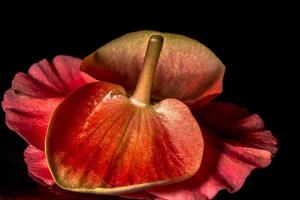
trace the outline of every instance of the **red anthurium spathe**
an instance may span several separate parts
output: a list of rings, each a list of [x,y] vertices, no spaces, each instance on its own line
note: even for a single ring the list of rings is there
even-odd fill
[[[57,56],[51,64],[45,60],[33,65],[27,74],[18,72],[12,83],[12,87],[5,94],[2,106],[6,114],[6,124],[19,134],[30,144],[25,151],[25,160],[30,174],[39,182],[49,185],[56,183],[66,189],[80,188],[79,192],[109,193],[128,198],[145,199],[212,199],[221,189],[226,189],[230,192],[235,192],[242,186],[246,178],[253,169],[265,167],[270,164],[272,155],[276,153],[278,143],[269,130],[265,130],[263,120],[257,115],[248,113],[247,110],[230,103],[217,103],[209,101],[222,92],[224,65],[208,48],[196,41],[184,36],[150,31],[140,31],[123,36],[103,46],[83,60],[67,56]],[[161,102],[146,108],[129,97],[136,96],[134,91],[141,73],[148,41],[152,35],[163,35],[164,43],[153,79],[151,98]],[[47,138],[47,158],[50,165],[51,173],[45,158],[44,148],[46,131],[53,114]],[[120,144],[120,129],[126,130]],[[84,155],[86,151],[91,152],[85,159]],[[107,139],[101,140],[94,139],[101,136]],[[181,101],[188,105],[193,115],[185,105]],[[79,71],[80,64],[84,72]],[[60,137],[55,132],[63,133]],[[95,129],[94,134],[88,134]],[[154,173],[156,167],[159,172]]]
[[[150,104],[151,86],[163,42],[163,37],[159,35],[152,35],[149,41],[142,72],[134,94],[129,98],[123,88],[114,84],[103,82],[99,82],[88,84],[75,91],[60,104],[53,114],[48,130],[46,144],[46,153],[49,166],[57,184],[65,189],[82,192],[105,194],[116,194],[135,191],[157,185],[163,185],[181,181],[189,178],[196,173],[201,163],[203,148],[202,134],[196,120],[186,105],[176,99],[166,99],[153,105]]]
[[[171,99],[165,100],[152,107],[142,108],[133,104],[128,98],[124,98],[125,94],[120,90],[109,88],[105,91],[102,83],[93,83],[79,89],[66,99],[57,109],[50,124],[47,141],[47,152],[49,164],[57,183],[66,189],[90,193],[98,193],[111,194],[130,191],[151,186],[181,181],[195,174],[200,165],[203,148],[202,135],[197,123],[187,107],[179,101]],[[64,120],[70,112],[75,117],[68,117],[68,121]],[[112,90],[114,94],[106,93]],[[76,128],[72,127],[76,122]],[[185,138],[190,138],[190,141]]]

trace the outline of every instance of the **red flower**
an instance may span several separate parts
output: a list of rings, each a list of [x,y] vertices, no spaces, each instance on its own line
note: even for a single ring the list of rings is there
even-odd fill
[[[174,71],[167,74],[162,70],[169,70],[158,67],[158,77],[153,86],[153,93],[155,97],[169,97],[176,98],[186,103],[191,109],[200,126],[204,141],[204,153],[200,168],[194,176],[185,181],[165,186],[157,186],[134,193],[119,195],[125,197],[132,198],[186,200],[201,199],[212,199],[221,189],[226,189],[230,192],[234,192],[240,189],[247,177],[253,169],[266,167],[270,164],[272,155],[277,152],[277,141],[268,130],[265,130],[263,121],[258,115],[250,113],[245,109],[231,103],[215,102],[210,101],[221,92],[224,69],[222,63],[207,49],[203,46],[200,52],[195,51],[192,55],[186,54],[180,55],[174,46],[169,47],[165,54],[161,55],[161,63],[168,65],[175,63],[182,62],[181,58],[187,59],[187,63],[181,63],[186,68],[170,69]],[[17,73],[12,83],[12,87],[6,91],[2,106],[6,114],[6,123],[9,128],[15,131],[29,143],[24,153],[29,173],[39,182],[51,186],[54,182],[45,159],[44,147],[46,131],[53,112],[66,96],[77,89],[96,80],[78,69],[82,60],[68,56],[56,56],[51,64],[45,59],[31,66],[28,73]],[[88,65],[83,66],[84,70],[96,76],[98,80],[118,83],[131,92],[137,81],[139,68],[142,62],[142,49],[129,50],[127,44],[134,46],[134,42],[126,38],[107,44],[101,51],[105,65],[111,67],[109,71],[100,63],[96,63],[104,68],[100,71],[96,71]],[[202,63],[202,67],[192,73],[188,70],[190,63]],[[113,58],[109,58],[110,54],[117,45],[119,50],[114,51]],[[91,56],[86,59],[91,63],[96,61]],[[181,50],[191,48],[180,45]],[[194,57],[195,53],[199,53],[199,57]],[[137,34],[145,34],[143,31]]]

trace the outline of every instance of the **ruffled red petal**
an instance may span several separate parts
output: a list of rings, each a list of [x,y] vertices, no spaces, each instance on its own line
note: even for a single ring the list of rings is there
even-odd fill
[[[38,149],[31,145],[30,145],[25,149],[24,154],[24,159],[27,165],[28,171],[31,176],[38,182],[45,185],[53,185],[54,183],[54,181],[49,170],[48,166],[46,162],[45,152]]]
[[[198,112],[198,121],[200,125],[204,125],[209,128],[216,133],[220,133],[218,135],[232,144],[236,145],[247,146],[259,149],[264,150],[270,151],[271,153],[275,154],[277,150],[277,140],[272,134],[270,130],[265,130],[264,123],[260,116],[256,114],[250,114],[247,109],[243,108],[231,103],[220,103],[212,102]]]
[[[188,200],[205,199],[211,199],[217,194],[219,190],[226,189],[230,192],[234,192],[240,189],[247,177],[253,169],[266,167],[270,164],[272,155],[277,152],[277,140],[272,135],[270,131],[264,130],[264,124],[261,118],[257,115],[251,115],[244,109],[233,104],[225,103],[211,103],[197,113],[198,118],[204,137],[205,149],[202,164],[199,170],[195,176],[188,180],[180,183],[163,187],[148,189],[148,192],[163,199],[179,200],[184,199]]]
[[[9,128],[17,132],[21,136],[30,144],[42,150],[44,149],[44,143],[46,131],[50,117],[57,106],[63,99],[68,94],[79,87],[95,80],[84,73],[79,71],[79,67],[81,63],[80,59],[68,56],[56,56],[51,64],[45,59],[31,66],[27,74],[21,72],[16,74],[12,82],[12,87],[6,91],[2,105],[3,109],[6,114],[6,123]]]

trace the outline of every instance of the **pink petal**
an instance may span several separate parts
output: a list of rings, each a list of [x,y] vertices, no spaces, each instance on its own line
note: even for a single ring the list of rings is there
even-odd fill
[[[42,151],[38,149],[31,145],[30,145],[25,149],[24,154],[24,159],[27,165],[29,174],[37,181],[42,184],[49,185],[53,185],[54,183],[54,181],[48,168],[44,151]]]
[[[261,118],[257,115],[251,115],[244,109],[233,104],[225,103],[210,103],[198,113],[198,119],[202,128],[205,146],[202,164],[199,170],[195,176],[188,180],[180,183],[163,187],[148,189],[149,193],[164,199],[180,200],[183,199],[189,200],[204,199],[212,199],[221,189],[226,189],[230,192],[234,192],[240,189],[247,177],[253,169],[266,167],[270,164],[272,155],[277,152],[277,140],[272,135],[270,131],[264,130],[264,124]]]
[[[214,132],[221,133],[220,136],[229,140],[233,144],[238,145],[238,144],[255,148],[269,151],[274,154],[276,153],[277,149],[277,141],[269,130],[265,130],[264,123],[262,119],[256,114],[249,114],[248,110],[231,103],[218,103],[214,102],[209,104],[198,112],[198,120],[200,124],[212,129]]]
[[[56,56],[53,60],[52,64],[45,59],[31,66],[27,74],[22,72],[16,74],[12,82],[12,87],[6,91],[2,105],[3,109],[6,114],[6,123],[9,128],[17,132],[21,136],[30,144],[42,150],[44,149],[44,140],[49,119],[56,107],[63,99],[68,94],[79,87],[95,80],[82,72],[79,71],[79,67],[81,63],[80,59],[68,56]]]

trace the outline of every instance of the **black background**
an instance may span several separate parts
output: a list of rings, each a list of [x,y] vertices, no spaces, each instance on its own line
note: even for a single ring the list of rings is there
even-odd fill
[[[128,10],[118,5],[119,10],[114,8],[108,11],[106,6],[99,6],[89,5],[76,10],[70,7],[62,8],[56,3],[53,8],[48,5],[42,5],[38,8],[30,10],[19,5],[18,9],[13,6],[1,7],[0,68],[0,97],[9,88],[14,75],[18,71],[27,71],[30,65],[44,58],[51,60],[55,55],[62,54],[84,57],[103,44],[125,33],[139,30],[148,29],[184,34],[200,41],[214,51],[227,67],[224,84],[224,91],[219,100],[236,103],[260,114],[265,121],[267,128],[271,129],[279,141],[280,150],[269,167],[253,172],[240,191],[234,194],[221,192],[216,199],[242,200],[251,199],[271,199],[281,196],[285,199],[291,198],[299,177],[295,161],[299,158],[296,153],[298,148],[297,141],[298,129],[296,129],[299,118],[297,114],[298,107],[296,98],[299,92],[298,73],[299,63],[296,58],[299,53],[296,37],[297,17],[291,6],[279,5],[234,5],[230,11],[221,6],[216,10],[216,5],[207,7],[195,6],[175,8],[169,5],[157,11],[156,6],[149,5],[147,11],[144,6]],[[27,175],[26,167],[23,162],[23,150],[26,145],[23,140],[7,128],[4,122],[4,112],[0,111],[0,195],[11,195],[28,191],[34,191],[36,184]]]

